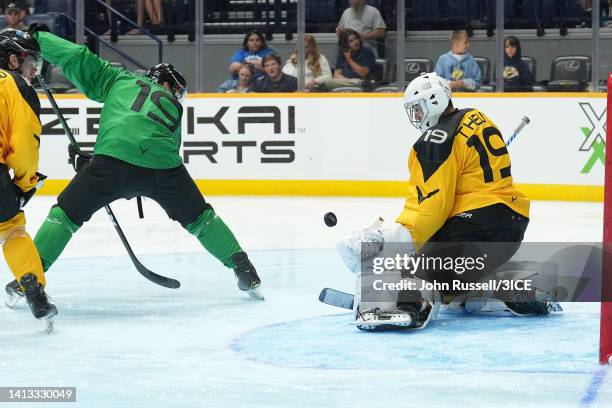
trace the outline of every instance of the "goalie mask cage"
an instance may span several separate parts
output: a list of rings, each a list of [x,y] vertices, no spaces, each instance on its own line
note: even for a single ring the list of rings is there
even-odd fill
[[[604,206],[603,244],[604,254],[602,276],[602,295],[600,329],[600,346],[599,355],[600,363],[605,364],[612,364],[612,251],[612,204],[612,126],[608,126],[612,121],[612,73],[609,73],[607,83],[608,91],[607,95],[606,128],[606,144]]]

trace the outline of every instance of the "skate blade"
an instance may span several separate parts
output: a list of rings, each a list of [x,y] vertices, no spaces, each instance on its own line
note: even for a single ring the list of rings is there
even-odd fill
[[[413,327],[412,322],[405,322],[389,324],[390,323],[383,323],[373,324],[369,323],[367,324],[354,322],[353,324],[359,329],[363,331],[390,331],[399,330],[416,329],[416,327]]]
[[[258,300],[265,300],[265,298],[263,294],[259,289],[260,288],[254,288],[252,289],[246,290],[246,292],[250,297],[255,299]]]
[[[54,328],[54,321],[52,317],[50,318],[44,318],[40,319],[45,325],[45,331],[47,334],[51,334],[53,332]]]
[[[5,304],[8,308],[13,309],[15,309],[16,306],[22,298],[23,297],[17,296],[8,295],[8,297],[5,302]]]
[[[355,321],[351,322],[352,325],[356,325],[360,330],[370,331],[385,330],[399,330],[411,328],[415,328],[414,327],[412,319],[405,320],[385,321],[373,321],[369,322],[359,321]]]
[[[57,309],[54,304],[53,306],[52,304],[52,309],[47,316],[42,317],[37,320],[39,320],[44,323],[45,327],[45,331],[47,334],[51,334],[54,330],[54,319],[57,315],[58,313]]]

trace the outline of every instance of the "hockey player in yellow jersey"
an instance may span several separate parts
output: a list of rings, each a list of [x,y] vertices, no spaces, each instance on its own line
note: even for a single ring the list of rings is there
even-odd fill
[[[55,306],[49,302],[44,290],[46,283],[39,255],[31,238],[25,230],[26,221],[23,208],[42,183],[45,177],[37,172],[38,168],[41,127],[40,118],[40,103],[34,88],[30,83],[42,65],[38,44],[26,33],[16,30],[8,29],[0,32],[0,240],[5,260],[20,286],[7,288],[8,295],[18,291],[25,294],[28,303],[35,317],[47,320],[57,314]]]
[[[448,82],[434,73],[427,73],[413,80],[405,90],[404,105],[410,121],[422,134],[410,150],[408,164],[410,176],[405,203],[394,228],[385,230],[380,223],[367,229],[354,232],[349,238],[337,245],[345,264],[357,275],[357,293],[354,304],[355,323],[359,329],[374,330],[382,328],[423,328],[436,315],[442,298],[457,295],[456,291],[399,291],[394,297],[389,294],[372,293],[371,286],[379,276],[366,277],[364,268],[372,267],[373,258],[393,257],[398,251],[386,251],[394,242],[413,257],[449,259],[468,258],[477,259],[483,252],[481,243],[503,243],[499,245],[487,246],[488,256],[486,267],[470,272],[417,268],[410,274],[400,268],[384,272],[391,282],[413,279],[415,287],[422,287],[422,281],[450,284],[453,279],[478,281],[510,259],[519,248],[529,221],[529,201],[513,184],[510,157],[500,130],[484,113],[476,109],[458,109],[454,107]],[[530,302],[528,308],[524,307],[526,303],[505,302],[504,307],[516,314],[547,313],[547,302]]]
[[[513,223],[509,229],[525,231],[529,215],[529,200],[513,186],[510,157],[499,129],[484,113],[476,109],[456,109],[451,100],[451,92],[445,80],[431,73],[415,79],[406,90],[405,107],[412,124],[423,133],[410,151],[409,161],[410,183],[404,209],[396,221],[408,229],[417,248],[431,239],[443,240],[444,226],[451,219],[458,216],[461,223],[488,223],[498,227],[505,217],[513,221],[518,219],[525,222]],[[517,233],[516,240],[522,240],[522,233]],[[495,238],[493,233],[488,240]]]

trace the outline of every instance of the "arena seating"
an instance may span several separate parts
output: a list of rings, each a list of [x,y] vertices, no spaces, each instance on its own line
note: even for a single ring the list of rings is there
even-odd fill
[[[75,90],[74,85],[64,76],[60,67],[54,66],[49,69],[47,77],[47,81],[49,85],[50,89],[57,93],[68,93]]]
[[[427,58],[406,58],[404,61],[404,70],[405,74],[404,78],[404,82],[408,82],[420,75],[419,74],[433,71],[434,64],[432,60]]]
[[[482,85],[488,85],[490,82],[491,77],[490,68],[491,64],[489,59],[485,57],[481,57],[475,56],[474,58],[477,63],[478,63],[481,73],[481,81]]]
[[[234,33],[243,35],[246,30],[254,27],[261,28],[268,36],[276,32],[286,33],[295,29],[294,25],[297,0],[272,0],[268,2],[249,0],[207,0],[205,6],[205,33],[210,34]],[[406,3],[406,29],[448,30],[472,27],[479,30],[486,27],[494,20],[495,0],[411,0]],[[588,20],[588,16],[576,0],[506,0],[504,4],[505,24],[506,29],[540,27],[564,27],[583,26]],[[560,56],[552,61],[549,80],[534,84],[534,90],[562,91],[585,90],[590,80],[591,62],[588,56]],[[423,58],[413,57],[408,49],[399,86],[394,60],[379,59],[371,75],[374,85],[367,90],[383,89],[388,86],[399,88],[423,72],[433,71],[435,57]],[[64,15],[74,16],[75,6],[73,0],[35,0],[34,5],[36,13],[27,17],[25,24],[37,23],[48,25],[54,33],[67,38],[74,38],[74,23],[66,19]],[[308,0],[306,5],[307,31],[318,33],[333,32],[342,12],[347,6],[347,0]],[[192,24],[195,0],[183,0],[179,2],[168,2],[165,6],[180,11],[171,21],[184,28]],[[486,57],[476,57],[482,72],[482,91],[493,91],[495,87],[495,64]],[[390,30],[394,29],[395,19],[387,17],[395,13],[396,2],[389,0],[368,0],[369,4],[379,8]],[[115,0],[112,5],[126,15],[125,7],[134,7],[130,0]],[[523,58],[537,79],[537,60],[532,57]],[[87,7],[96,7],[96,1],[86,1]],[[96,10],[96,14],[106,18],[106,11]],[[378,54],[384,57],[385,49],[383,45]],[[4,19],[0,19],[0,27],[5,24]],[[606,0],[601,3],[608,7]]]
[[[551,66],[551,70],[550,81],[547,85],[547,90],[552,92],[559,91],[565,92],[572,91],[582,91],[586,90],[587,85],[591,78],[591,57],[587,56],[560,56],[553,59]]]

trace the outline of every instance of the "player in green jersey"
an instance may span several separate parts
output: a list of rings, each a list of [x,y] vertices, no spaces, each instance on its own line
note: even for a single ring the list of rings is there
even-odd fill
[[[43,57],[50,63],[60,67],[67,78],[90,99],[104,104],[100,117],[99,129],[92,158],[77,155],[74,163],[79,172],[58,197],[57,204],[52,207],[34,240],[45,271],[55,262],[73,235],[97,210],[119,198],[148,197],[156,201],[173,220],[180,222],[185,229],[195,236],[208,252],[235,272],[239,289],[254,297],[260,296],[255,289],[262,283],[254,267],[229,228],[204,199],[182,162],[180,155],[182,106],[180,100],[185,94],[186,80],[171,64],[160,64],[148,70],[145,75],[137,75],[120,68],[113,67],[83,46],[72,43],[47,32],[33,32],[33,36],[39,43]]]

